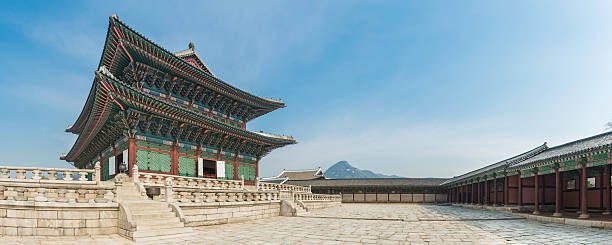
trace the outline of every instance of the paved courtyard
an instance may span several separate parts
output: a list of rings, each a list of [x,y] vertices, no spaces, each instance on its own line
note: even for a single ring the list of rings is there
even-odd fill
[[[612,244],[612,231],[592,228],[586,228],[547,223],[539,223],[508,214],[446,206],[397,204],[343,204],[342,207],[332,208],[310,212],[303,217],[276,217],[257,220],[250,222],[202,227],[196,228],[193,236],[178,240],[154,242],[156,244],[336,244],[358,244],[362,243],[381,244]],[[28,238],[6,237],[0,238],[0,244],[48,244],[52,241],[59,244],[132,244],[131,242],[118,236],[94,236],[96,237],[62,238]]]

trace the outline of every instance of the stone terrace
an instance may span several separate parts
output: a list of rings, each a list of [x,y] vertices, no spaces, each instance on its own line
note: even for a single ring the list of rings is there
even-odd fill
[[[299,217],[274,217],[239,223],[200,227],[195,228],[192,236],[183,237],[178,240],[156,241],[152,244],[289,244],[351,244],[368,243],[391,244],[590,244],[604,244],[612,240],[612,231],[593,228],[588,228],[549,223],[540,223],[509,214],[447,206],[394,204],[344,204],[340,207],[312,211]],[[0,244],[48,244],[52,241],[58,244],[81,244],[85,242],[89,244],[133,244],[129,240],[113,235],[67,238],[29,237],[25,238],[13,237],[0,237]]]

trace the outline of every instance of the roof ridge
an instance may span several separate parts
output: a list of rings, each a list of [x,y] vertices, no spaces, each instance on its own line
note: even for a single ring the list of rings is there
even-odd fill
[[[148,42],[159,48],[169,54],[174,56],[188,65],[197,70],[202,70],[183,60],[172,52],[163,47],[145,36],[128,25],[119,19],[119,17],[115,14],[109,17],[112,24],[113,20],[124,26],[128,29]],[[247,92],[228,83],[213,75],[204,72],[204,74],[211,76],[213,81],[214,80],[222,87],[228,87],[239,91],[244,94],[248,95],[270,102],[278,104],[283,104],[279,107],[285,107],[284,102],[263,97]],[[106,42],[105,45],[106,47]]]
[[[607,131],[609,132],[606,132],[598,134],[584,138],[576,140],[559,145],[552,147],[548,148],[548,150],[552,150],[556,149],[569,145],[585,141],[605,135],[609,134],[612,135],[612,131]]]

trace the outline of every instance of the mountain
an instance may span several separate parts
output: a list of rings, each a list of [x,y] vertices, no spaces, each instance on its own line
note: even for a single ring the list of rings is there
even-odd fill
[[[346,161],[340,161],[328,168],[324,173],[325,177],[331,179],[339,179],[362,178],[403,178],[395,175],[387,175],[375,173],[369,170],[362,170],[352,166]]]

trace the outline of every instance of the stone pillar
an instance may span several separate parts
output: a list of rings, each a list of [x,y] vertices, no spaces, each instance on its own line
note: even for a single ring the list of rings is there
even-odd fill
[[[589,218],[587,206],[587,170],[586,163],[582,163],[581,172],[580,194],[581,198],[580,203],[580,214],[578,218],[583,219]]]
[[[537,168],[535,168],[534,185],[534,209],[533,214],[540,214],[539,207],[540,188],[539,185],[539,178],[540,176],[538,175]]]
[[[92,175],[92,180],[96,181],[98,184],[101,181],[102,175],[100,163],[100,161],[97,161],[95,164],[94,171],[95,169],[93,176]]]
[[[553,215],[554,217],[558,217],[562,216],[561,212],[562,192],[562,184],[561,180],[562,178],[561,173],[559,168],[557,167],[555,170],[555,212]]]
[[[172,186],[173,182],[171,177],[169,177],[165,179],[165,188],[166,202],[171,203],[173,202],[173,191]]]
[[[138,183],[139,181],[139,175],[138,166],[136,165],[134,165],[132,169],[132,182],[134,183]]]
[[[604,206],[605,210],[603,214],[605,215],[609,215],[610,213],[611,203],[610,205],[611,199],[611,195],[610,191],[611,185],[610,187],[611,171],[611,166],[606,164],[605,168],[604,181],[602,182],[604,190]]]

